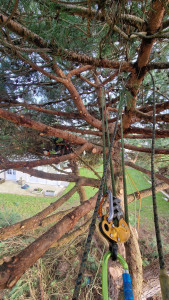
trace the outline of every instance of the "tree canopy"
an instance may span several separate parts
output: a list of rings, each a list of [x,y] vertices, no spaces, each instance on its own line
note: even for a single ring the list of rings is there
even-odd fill
[[[153,91],[155,91],[156,109],[156,148],[155,153],[162,155],[169,154],[167,147],[169,134],[169,97],[167,84],[169,76],[168,47],[169,30],[168,9],[168,0],[123,1],[97,0],[76,1],[38,0],[11,0],[3,1],[0,10],[0,63],[1,67],[0,78],[0,152],[1,170],[17,169],[34,176],[56,180],[75,182],[75,187],[57,202],[32,218],[0,230],[2,239],[20,234],[38,227],[41,221],[68,199],[78,189],[81,201],[81,205],[54,225],[51,229],[9,262],[4,262],[3,271],[0,267],[1,288],[11,288],[28,268],[34,264],[53,244],[71,230],[79,220],[93,209],[97,194],[87,201],[83,186],[99,187],[99,179],[83,177],[79,175],[77,163],[92,168],[98,158],[102,158],[102,105],[106,107],[105,111],[107,116],[110,135],[112,137],[116,120],[120,99],[122,99],[122,119],[125,142],[125,149],[147,153],[151,153],[150,140],[152,136],[153,112]],[[122,197],[121,183],[118,179],[121,173],[121,166],[119,152],[121,135],[119,120],[112,156],[118,196]],[[53,140],[56,136],[62,138],[72,147],[72,152],[59,156],[52,154],[46,157],[43,149],[53,150]],[[72,169],[72,174],[49,174],[33,168],[38,166],[58,164],[69,161]],[[134,292],[138,298],[141,294],[141,288],[134,282]],[[168,179],[161,175],[161,180],[168,184]],[[138,281],[142,275],[141,267],[139,272]],[[108,151],[108,145],[106,140],[106,151]],[[86,151],[86,159],[82,154]],[[60,229],[64,221],[64,228]],[[153,86],[152,77],[155,83]]]

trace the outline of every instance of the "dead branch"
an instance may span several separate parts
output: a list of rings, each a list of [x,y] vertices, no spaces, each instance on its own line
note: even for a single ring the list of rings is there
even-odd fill
[[[17,170],[21,171],[21,172],[29,174],[36,177],[45,179],[59,181],[76,182],[80,181],[79,184],[88,186],[97,187],[99,186],[100,181],[94,178],[90,178],[81,176],[77,176],[72,174],[68,175],[58,174],[48,173],[41,171],[33,169],[29,170],[25,168],[17,168]]]
[[[124,144],[124,148],[127,149],[135,151],[147,153],[151,153],[151,148],[139,147],[128,144]],[[155,149],[155,154],[167,154],[165,155],[169,154],[169,149],[166,149],[162,148],[164,149],[157,148],[159,149]]]
[[[127,196],[128,202],[129,203],[134,202],[132,201],[139,200],[140,198],[144,198],[149,196],[152,195],[152,188],[147,188],[149,189],[145,189],[138,192],[135,192]],[[156,187],[156,192],[162,191],[168,188],[169,186],[169,184],[165,183],[159,183],[161,184],[157,184]]]
[[[147,128],[143,128],[137,127],[131,126],[133,127],[128,128],[126,132],[126,134],[132,133],[133,135],[133,133],[136,134],[146,134],[147,136],[151,136],[152,138],[152,130]],[[168,129],[164,130],[158,129],[156,131],[156,136],[163,138],[164,137],[168,137],[169,135],[169,131]]]

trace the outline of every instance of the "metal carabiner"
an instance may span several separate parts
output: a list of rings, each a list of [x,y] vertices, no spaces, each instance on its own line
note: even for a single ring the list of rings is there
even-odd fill
[[[120,204],[121,200],[113,196],[111,191],[109,189],[106,193],[108,194],[109,200],[109,214],[108,219],[107,219],[109,223],[114,219],[112,218],[117,218],[119,221],[120,219],[123,214],[123,212],[122,212]]]
[[[126,262],[122,256],[121,256],[118,252],[117,257],[123,268],[124,269],[123,272],[122,276],[123,280],[124,298],[126,300],[134,300],[132,288],[132,284],[130,275],[128,270],[128,266]],[[108,260],[111,256],[113,254],[109,251],[107,252],[106,252],[103,258],[102,269],[102,290],[103,300],[107,300],[109,299],[108,292]]]

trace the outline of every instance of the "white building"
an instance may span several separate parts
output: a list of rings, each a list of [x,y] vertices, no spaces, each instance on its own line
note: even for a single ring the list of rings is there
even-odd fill
[[[10,180],[11,181],[17,181],[22,180],[26,183],[37,183],[47,185],[60,186],[60,187],[64,186],[64,187],[68,185],[69,184],[68,182],[60,181],[56,181],[39,178],[32,176],[26,173],[21,172],[17,170],[11,169],[8,170],[0,174],[0,178],[5,179],[6,181]],[[55,170],[50,166],[46,165],[48,166],[40,166],[36,168],[37,170],[49,173],[61,174]]]

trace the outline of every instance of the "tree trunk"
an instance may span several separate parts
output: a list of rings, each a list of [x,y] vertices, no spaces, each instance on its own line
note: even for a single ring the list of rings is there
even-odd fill
[[[80,203],[82,204],[83,202],[87,200],[87,197],[84,186],[81,185],[79,181],[77,183],[77,191],[79,195],[80,199]],[[71,165],[72,173],[77,176],[79,177],[80,176],[80,172],[79,171],[77,162],[74,160],[73,160]]]
[[[132,281],[133,291],[134,298],[135,300],[139,300],[141,296],[142,288],[143,277],[142,262],[141,255],[137,238],[136,239],[136,234],[133,228],[130,225],[130,239],[126,242],[125,246],[126,252],[127,261],[129,268],[130,273]]]

